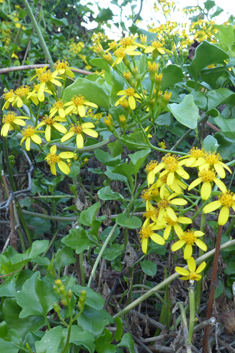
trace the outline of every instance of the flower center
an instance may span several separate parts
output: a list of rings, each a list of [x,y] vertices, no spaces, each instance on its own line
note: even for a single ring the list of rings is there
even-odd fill
[[[193,147],[190,151],[191,156],[196,158],[203,157],[205,156],[205,152],[202,150],[194,147],[194,149]]]
[[[167,165],[177,162],[177,157],[175,155],[171,156],[169,154],[167,155],[162,159],[165,164]]]
[[[115,57],[122,58],[126,55],[126,52],[124,48],[120,48],[114,52]]]
[[[124,108],[127,108],[129,105],[127,100],[126,99],[123,99],[119,100],[120,105]]]
[[[168,225],[173,226],[177,224],[179,223],[177,221],[173,221],[169,216],[166,216],[166,221]]]
[[[218,197],[223,207],[224,206],[229,207],[229,208],[233,206],[234,204],[233,193],[229,191],[225,192],[227,193],[223,193],[219,196]]]
[[[80,125],[74,125],[72,128],[72,129],[76,134],[80,134],[82,131],[82,126]]]
[[[4,115],[3,119],[3,123],[7,123],[11,124],[14,120],[16,117],[16,113],[12,112],[8,112],[7,114],[9,115]]]
[[[189,278],[189,280],[193,280],[194,282],[198,277],[198,275],[194,272],[192,273],[190,273]]]
[[[129,89],[125,89],[126,94],[129,96],[133,96],[135,92],[136,91],[132,88],[127,88]]]
[[[45,82],[46,83],[51,81],[52,77],[52,75],[50,71],[46,71],[48,72],[43,73],[40,77],[39,79],[41,83]]]
[[[186,231],[182,234],[180,238],[183,240],[185,240],[187,244],[192,245],[194,244],[197,238],[197,236],[196,236],[194,231],[193,231],[187,230],[189,231]]]
[[[217,153],[216,152],[208,154],[208,156],[206,156],[206,162],[210,165],[212,165],[217,163],[222,160],[221,159],[221,158],[219,154],[215,154]]]
[[[72,99],[72,100],[75,106],[81,106],[83,105],[85,101],[85,97],[81,95],[78,96],[80,97],[74,96]]]
[[[49,165],[58,163],[60,159],[60,156],[55,154],[49,154],[47,158],[47,161]]]
[[[159,63],[156,64],[155,62],[151,63],[152,62],[148,62],[148,65],[149,71],[153,71],[154,72],[158,71],[159,67]]]
[[[159,210],[155,209],[154,210],[150,210],[144,213],[143,216],[147,218],[151,218],[156,217],[156,219],[159,213]]]
[[[140,230],[140,234],[139,232],[141,238],[149,238],[153,233],[152,228],[149,226],[145,227],[145,228]]]
[[[15,90],[15,94],[20,97],[24,97],[27,96],[30,91],[30,87],[28,86],[22,86]]]
[[[22,134],[26,137],[31,137],[33,134],[34,136],[35,130],[32,126],[28,126],[27,128],[22,131]]]
[[[53,125],[54,123],[54,122],[53,118],[49,117],[46,115],[43,119],[46,125]]]
[[[149,201],[153,198],[152,197],[150,190],[146,189],[144,190],[143,190],[141,194],[141,198],[145,200],[145,201]]]
[[[63,109],[64,107],[64,103],[62,101],[58,101],[54,103],[53,106],[58,109],[62,109],[61,108]]]
[[[64,61],[60,62],[59,60],[54,66],[56,70],[66,69],[68,66],[68,62]]]
[[[128,80],[129,79],[131,79],[131,74],[128,70],[128,72],[123,72],[123,76]]]
[[[169,205],[169,201],[166,199],[162,199],[162,200],[158,202],[158,208],[162,208],[166,209]]]
[[[7,100],[13,97],[14,97],[14,93],[12,89],[11,88],[10,92],[5,93],[3,96],[5,100]]]
[[[146,173],[148,173],[154,169],[158,164],[159,163],[155,160],[152,160],[147,164],[145,169]]]
[[[156,41],[154,41],[153,43],[152,41],[152,45],[155,49],[162,48],[163,47],[161,43]]]
[[[204,182],[213,182],[216,177],[216,175],[213,170],[209,170],[205,169],[201,171],[200,171],[198,175],[198,176],[203,179],[201,180]]]
[[[122,38],[120,41],[123,47],[131,46],[134,42],[134,38],[126,37],[128,38]]]

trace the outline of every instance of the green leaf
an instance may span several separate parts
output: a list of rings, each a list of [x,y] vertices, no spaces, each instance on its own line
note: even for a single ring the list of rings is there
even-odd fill
[[[63,102],[67,102],[71,101],[71,100],[74,95],[78,95],[80,94],[85,97],[88,101],[96,104],[100,107],[102,107],[108,110],[109,110],[109,97],[106,93],[103,88],[101,88],[99,84],[90,81],[84,78],[78,78],[75,82],[67,87],[64,91],[63,98]]]
[[[71,333],[69,342],[82,347],[89,351],[91,353],[93,353],[95,350],[95,345],[94,343],[95,339],[94,335],[87,331],[81,331],[81,329],[77,326],[73,325],[71,328]]]
[[[202,147],[205,151],[210,152],[214,152],[218,149],[219,145],[217,140],[213,136],[209,135],[204,139]]]
[[[123,175],[118,173],[115,173],[114,170],[116,168],[110,167],[108,165],[107,170],[105,173],[111,181],[112,180],[117,180],[125,183],[126,184],[128,183],[128,179]]]
[[[114,320],[116,323],[117,328],[114,335],[114,339],[117,341],[121,340],[123,333],[123,322],[121,318],[119,317],[115,318]]]
[[[79,218],[79,222],[83,224],[84,225],[88,226],[92,226],[92,222],[93,222],[96,216],[96,214],[100,208],[101,206],[100,202],[97,202],[91,206],[87,209],[82,211]]]
[[[233,50],[234,49],[234,45],[235,37],[234,27],[230,25],[231,26],[219,25],[215,25],[215,28],[219,29],[217,30],[219,31],[215,34],[215,38],[218,40],[219,46],[223,49],[227,51]]]
[[[141,129],[137,128],[136,128],[132,134],[126,135],[125,140],[124,138],[120,139],[124,146],[128,147],[129,150],[140,150],[145,149],[149,147],[147,142],[145,141],[145,137]]]
[[[105,329],[103,334],[100,336],[96,338],[96,349],[97,353],[114,353],[116,352],[116,348],[115,346],[111,344],[112,338],[112,333],[109,331]]]
[[[64,237],[61,241],[69,247],[74,250],[75,250],[77,254],[79,254],[83,251],[88,249],[90,245],[90,241],[86,234],[85,230],[81,227],[77,228],[70,229],[69,234]]]
[[[235,94],[230,90],[226,88],[221,88],[214,90],[207,93],[208,101],[208,110],[207,114],[208,114],[210,110],[217,107],[222,104],[234,104]]]
[[[58,273],[59,275],[60,273],[62,268],[75,262],[76,262],[76,259],[74,257],[74,251],[70,248],[72,247],[64,246],[61,249],[57,250],[56,254],[55,255],[54,266]]]
[[[105,9],[101,9],[99,13],[95,19],[96,22],[100,23],[105,21],[106,23],[108,20],[112,20],[113,16],[113,12],[108,8],[107,9],[103,8]]]
[[[230,139],[235,139],[235,119],[225,119],[220,115],[215,118],[214,119],[215,123],[219,126],[225,136],[226,137]]]
[[[74,161],[71,163],[69,176],[72,178],[76,177],[78,177],[76,176],[80,174],[80,170],[81,166],[80,162],[76,161]]]
[[[142,226],[142,222],[141,219],[135,216],[128,217],[126,214],[122,213],[123,214],[119,214],[116,219],[117,224],[118,224],[124,228],[134,229],[138,229]]]
[[[145,260],[140,263],[142,271],[149,276],[155,276],[157,272],[157,265],[151,261],[147,260]]]
[[[231,161],[232,157],[234,157],[235,155],[235,140],[231,140],[227,138],[221,133],[215,133],[214,135],[220,145],[217,151],[221,156],[223,160],[226,160]]]
[[[110,247],[106,248],[103,254],[103,258],[104,258],[109,261],[113,261],[115,259],[123,253],[123,245],[117,244],[112,244]],[[98,248],[100,247],[96,248],[94,252],[97,253],[99,253],[101,249],[102,248]]]
[[[19,351],[19,347],[17,346],[13,343],[6,341],[1,338],[0,337],[0,341],[1,353],[18,353]]]
[[[211,0],[208,0],[204,2],[204,6],[207,10],[208,11],[214,7],[215,6],[215,2]]]
[[[22,340],[24,339],[29,332],[35,332],[45,324],[45,319],[41,317],[37,316],[29,316],[26,318],[20,318],[19,316],[22,309],[21,308],[16,302],[16,300],[11,298],[8,298],[3,301],[2,306],[2,319],[7,322],[8,329],[12,329],[17,330],[18,333]]]
[[[162,76],[161,89],[163,91],[179,82],[180,82],[183,80],[184,76],[181,66],[171,64],[162,70],[163,78]]]
[[[149,153],[151,152],[151,149],[149,148],[144,150],[133,153],[135,154],[130,154],[129,156],[133,165],[132,173],[136,176],[141,167]]]
[[[235,272],[235,260],[233,259],[232,259],[227,262],[227,266],[224,270],[224,273],[227,275],[233,275]]]
[[[170,112],[166,112],[158,116],[156,120],[155,119],[155,124],[159,126],[171,126],[172,122],[172,114]]]
[[[195,129],[197,126],[197,122],[200,117],[199,114],[199,110],[194,101],[193,97],[190,93],[190,95],[186,95],[183,100],[180,104],[172,103],[173,104],[168,104],[168,107],[171,112],[178,122],[179,122],[183,125],[189,127],[187,128]]]
[[[130,353],[135,353],[134,346],[134,341],[131,335],[129,334],[131,333],[125,333],[122,338],[121,342],[118,345],[118,347],[124,347],[128,348]]]
[[[205,110],[206,110],[207,106],[207,98],[204,93],[203,93],[200,91],[193,91],[189,94],[193,95],[194,101],[195,103],[200,109]]]
[[[110,186],[106,186],[99,190],[98,193],[97,192],[99,198],[104,201],[111,200],[118,200],[122,201],[123,200],[123,196],[117,192],[114,192],[111,188]]]
[[[58,327],[53,328],[45,333],[45,334],[41,340],[41,341],[35,343],[36,351],[36,353],[58,353],[58,350],[60,343],[62,335],[62,327],[60,326],[56,326]]]
[[[84,330],[86,330],[90,332],[95,336],[100,335],[103,331],[105,326],[109,324],[109,323],[113,323],[113,319],[112,318],[105,309],[103,309],[99,311],[94,309],[90,307],[85,306],[85,309],[82,314],[78,317],[77,322],[78,325]]]
[[[90,64],[106,71],[106,72],[110,73],[110,67],[109,65],[104,59],[100,58],[94,58],[89,61]]]
[[[217,6],[216,10],[211,16],[211,18],[217,17],[218,16],[224,11],[221,7]]]
[[[121,161],[120,155],[116,156],[117,157],[112,157],[109,153],[104,151],[100,149],[97,149],[93,152],[95,153],[95,157],[102,163],[109,166],[114,166],[120,163]]]
[[[223,283],[219,278],[218,283],[219,284],[215,286],[214,300],[215,299],[217,299],[224,291],[224,287]]]
[[[123,147],[120,141],[118,140],[115,141],[110,143],[106,146],[109,148],[112,158],[113,156],[114,158],[122,154],[123,152]]]
[[[1,284],[0,285],[0,297],[14,297],[15,295],[15,278],[16,274],[14,274],[10,276]]]
[[[57,26],[61,26],[63,25],[68,26],[68,22],[66,18],[60,19],[57,18],[52,15],[51,16],[51,17],[53,21],[53,24],[54,22]]]
[[[24,265],[25,264],[32,259],[36,257],[40,254],[46,251],[48,247],[49,243],[49,241],[47,240],[38,240],[34,242],[33,242],[32,246],[22,254],[18,254],[12,257],[11,260],[12,264],[21,264],[22,266],[22,260],[24,261]]]
[[[20,318],[24,318],[28,316],[34,315],[41,316],[45,317],[49,311],[53,308],[53,302],[57,299],[52,288],[52,287],[48,281],[39,279],[39,272],[36,272],[32,277],[27,280],[22,287],[22,290],[16,293],[16,297],[17,303],[23,308],[20,314]]]
[[[220,63],[224,63],[224,60],[228,59],[228,54],[224,52],[224,51],[214,44],[210,43],[207,41],[203,41],[196,49],[194,57],[191,64],[189,65],[184,65],[191,74],[195,80],[196,82],[198,79],[198,77],[202,69],[212,64]]]
[[[73,292],[78,296],[80,296],[82,290],[85,290],[86,292],[86,299],[85,304],[90,307],[99,311],[102,310],[105,304],[105,300],[104,299],[101,295],[97,293],[92,289],[88,287],[84,287],[78,284],[76,284],[73,288]]]

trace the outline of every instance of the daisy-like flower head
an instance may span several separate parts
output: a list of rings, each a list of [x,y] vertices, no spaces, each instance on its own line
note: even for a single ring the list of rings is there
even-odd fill
[[[119,45],[120,45],[124,48],[130,47],[131,46],[135,46],[143,48],[144,48],[146,47],[142,44],[136,42],[137,37],[138,39],[138,35],[136,36],[131,36],[133,35],[125,37],[124,37],[119,40]]]
[[[40,86],[40,84],[34,84],[33,87],[33,91],[28,94],[27,99],[31,99],[34,104],[37,105],[38,105],[38,101],[42,102],[46,99],[45,98],[44,94],[39,98],[38,94]],[[52,94],[52,93],[49,89],[45,88],[44,91],[44,93]]]
[[[3,94],[3,98],[5,99],[5,102],[2,108],[2,110],[7,109],[8,109],[8,108],[11,102],[12,104],[15,99],[15,94],[12,88],[9,92]]]
[[[34,143],[39,144],[43,143],[42,142],[41,137],[37,134],[39,133],[33,126],[29,125],[25,128],[22,132],[23,137],[24,136],[21,140],[20,145],[25,141],[25,147],[27,151],[30,151],[30,147],[31,139]]]
[[[27,97],[30,92],[30,87],[25,85],[26,86],[22,86],[16,89],[14,93],[15,93],[15,98],[13,103],[11,104],[15,105],[15,104],[20,108],[25,103],[26,105],[27,101]]]
[[[25,126],[26,124],[24,120],[21,119],[29,119],[28,117],[22,116],[17,116],[17,114],[16,113],[12,111],[8,111],[7,114],[8,115],[4,115],[2,120],[3,124],[1,131],[1,136],[2,136],[6,137],[8,134],[8,132],[14,130],[14,128],[17,126],[15,125]]]
[[[150,218],[147,218],[144,223],[139,233],[141,241],[142,249],[142,250],[145,254],[147,251],[149,238],[150,238],[156,243],[162,245],[166,244],[165,243],[164,239],[158,234],[153,232],[156,230],[160,229],[157,227],[155,223],[150,223]]]
[[[62,122],[66,121],[66,120],[58,116],[54,118],[50,117],[49,118],[46,114],[43,118],[43,120],[38,124],[37,129],[45,125],[46,125],[45,133],[45,137],[47,141],[50,141],[51,139],[51,129],[53,128],[62,133],[65,134],[67,133],[67,129],[62,125],[58,123],[58,121]]]
[[[152,40],[152,45],[148,47],[145,49],[145,53],[149,53],[154,51],[154,50],[161,54],[165,54],[165,53],[167,50],[163,48],[163,46],[159,41],[158,43],[155,39],[153,42]]]
[[[64,107],[65,106],[69,106],[68,107],[65,111],[65,113],[66,115],[72,112],[81,116],[79,117],[83,117],[86,115],[86,111],[85,106],[87,106],[97,108],[98,106],[94,103],[92,103],[86,100],[84,96],[80,95],[77,98],[76,94],[75,96],[73,96],[70,102],[65,103]]]
[[[205,243],[199,239],[197,238],[204,235],[204,233],[200,231],[188,230],[177,236],[181,239],[179,240],[171,246],[172,251],[176,251],[183,247],[186,244],[184,251],[184,259],[189,259],[192,255],[193,249],[193,245],[195,245],[195,244],[204,251],[206,251],[207,247]]]
[[[199,281],[202,277],[203,276],[199,274],[204,270],[206,266],[206,262],[202,262],[196,270],[196,265],[195,261],[193,257],[190,257],[188,260],[188,270],[185,269],[180,267],[176,267],[175,270],[177,272],[181,275],[183,275],[184,276],[179,278],[182,280],[184,280]]]
[[[79,149],[83,148],[84,144],[84,139],[83,135],[84,133],[92,137],[96,138],[98,137],[98,133],[96,131],[92,130],[95,126],[93,123],[89,122],[88,123],[84,123],[80,124],[78,123],[71,126],[68,132],[65,136],[62,137],[61,142],[64,142],[68,140],[74,136],[75,134],[76,136],[76,142],[77,146]]]
[[[38,92],[38,97],[39,101],[44,101],[44,92],[46,88],[46,85],[49,90],[53,90],[53,84],[60,87],[61,86],[62,86],[61,82],[57,80],[57,73],[55,72],[51,73],[50,70],[48,70],[44,72],[39,74],[38,76],[38,80],[40,81]]]
[[[222,162],[222,159],[219,153],[213,152],[214,153],[209,152],[205,157],[205,161],[203,165],[202,163],[199,167],[200,170],[206,168],[214,168],[220,177],[221,178],[225,178],[226,175],[225,170],[225,169],[232,173],[230,169],[227,165]]]
[[[194,147],[189,151],[189,155],[179,158],[184,161],[184,165],[188,167],[196,167],[200,166],[200,165],[205,163],[205,159],[206,153],[203,149],[199,149]]]
[[[115,104],[115,106],[119,105],[121,99],[121,101],[127,97],[128,97],[128,102],[131,109],[134,110],[136,107],[136,102],[135,98],[141,98],[140,95],[135,92],[134,88],[127,88],[127,89],[119,91],[117,94],[117,95],[121,95],[124,96],[120,98]]]
[[[199,171],[198,178],[191,183],[188,188],[190,190],[195,187],[201,183],[202,183],[201,192],[201,196],[203,200],[207,200],[210,197],[212,189],[212,184],[210,183],[214,182],[219,188],[222,192],[226,192],[227,190],[226,185],[219,179],[218,179],[214,170],[205,169],[201,169],[203,170]]]
[[[61,118],[65,118],[66,113],[65,112],[65,106],[62,100],[61,99],[55,102],[50,110],[50,117],[53,117],[57,112]]]
[[[57,155],[57,149],[56,145],[54,145],[50,148],[50,152],[51,153],[47,154],[46,158],[45,158],[50,167],[52,175],[56,175],[56,164],[58,164],[59,169],[66,175],[70,173],[70,169],[68,165],[63,161],[60,159],[66,159],[66,160],[74,157],[74,154],[71,152],[61,152],[61,153]]]
[[[58,76],[58,74],[62,75],[66,75],[72,78],[74,78],[74,73],[72,72],[70,67],[69,66],[68,62],[63,60],[61,62],[60,60],[58,61],[54,64],[55,71]]]
[[[133,45],[135,46],[129,46],[125,48],[123,47],[118,48],[114,53],[114,55],[116,58],[116,59],[112,65],[112,67],[122,62],[126,56],[126,55],[133,56],[137,55],[141,55],[141,52],[136,51],[137,45]]]
[[[222,193],[218,196],[218,200],[210,203],[203,208],[203,212],[206,213],[212,212],[221,207],[222,207],[221,211],[220,211],[218,220],[218,224],[222,226],[226,224],[229,218],[229,209],[232,208],[235,212],[235,195],[229,190],[227,191]]]
[[[192,222],[192,220],[191,219],[187,217],[183,217],[177,216],[177,220],[176,221],[171,219],[167,214],[165,218],[166,224],[166,228],[165,228],[163,236],[165,240],[167,240],[170,234],[171,230],[173,230],[174,228],[175,233],[179,236],[184,232],[179,224],[191,224]]]
[[[146,165],[145,170],[145,172],[148,173],[152,171],[158,164],[158,161],[154,160],[152,160]]]
[[[175,193],[172,194],[166,198],[163,199],[158,202],[157,206],[159,210],[159,215],[158,219],[160,223],[161,222],[164,216],[167,215],[174,221],[177,221],[177,217],[174,210],[173,210],[172,206],[176,206],[186,205],[187,203],[187,201],[181,198],[174,198],[178,195]]]

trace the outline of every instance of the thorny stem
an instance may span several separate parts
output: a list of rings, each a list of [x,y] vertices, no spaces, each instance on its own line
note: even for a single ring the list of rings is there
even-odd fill
[[[148,298],[167,285],[167,284],[172,282],[172,281],[180,276],[181,275],[176,272],[170,276],[160,283],[147,292],[120,311],[115,315],[113,316],[114,320],[116,317],[120,317],[124,315],[132,309]],[[197,259],[195,261],[197,265],[204,261],[210,257],[215,254],[215,249],[213,249]],[[221,245],[220,249],[222,250],[229,247],[233,245],[235,245],[235,240],[231,240]],[[187,265],[186,267],[185,265],[184,269],[188,269]]]
[[[212,273],[210,291],[208,304],[207,311],[207,320],[210,319],[211,315],[212,307],[214,299],[215,286],[216,284],[217,275],[218,261],[219,257],[221,240],[222,232],[222,226],[220,225],[219,224],[218,231],[214,259]],[[203,348],[202,353],[207,353],[207,349],[209,337],[210,325],[207,325],[205,329],[204,334]]]

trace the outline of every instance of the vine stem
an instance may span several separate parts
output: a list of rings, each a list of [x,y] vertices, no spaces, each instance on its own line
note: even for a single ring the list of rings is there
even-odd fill
[[[118,317],[122,316],[129,312],[129,311],[154,294],[169,283],[170,283],[181,275],[176,272],[157,285],[137,299],[113,316],[114,319]],[[213,249],[202,256],[200,257],[195,261],[197,265],[204,261],[210,257],[215,254],[215,249]],[[235,245],[235,240],[230,240],[222,245],[221,244],[220,250],[222,250],[229,247],[233,245]],[[188,269],[188,266],[185,266],[184,269]]]
[[[187,343],[191,346],[193,333],[195,322],[195,298],[194,285],[194,281],[190,281],[189,292],[189,300],[190,310],[189,327]]]
[[[53,62],[50,53],[42,35],[41,31],[35,18],[27,0],[23,0],[24,4],[29,16],[30,16],[31,20],[35,30],[36,31],[43,49],[45,56],[50,66],[51,70],[53,70]]]
[[[221,242],[222,230],[222,226],[220,225],[219,224],[218,231],[214,259],[212,273],[210,291],[208,304],[207,311],[207,315],[206,320],[210,319],[211,315],[212,307],[213,305],[215,288],[217,276],[218,262],[220,250],[223,247],[220,247]],[[208,339],[209,341],[210,324],[205,327],[204,335],[203,348],[202,353],[207,353]]]

